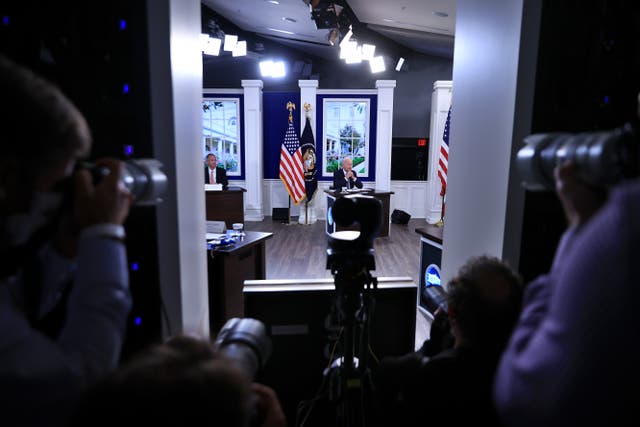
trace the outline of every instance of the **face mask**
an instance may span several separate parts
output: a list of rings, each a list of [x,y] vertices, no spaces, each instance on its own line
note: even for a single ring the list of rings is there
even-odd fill
[[[28,212],[11,215],[6,218],[5,233],[7,240],[5,244],[10,247],[21,246],[28,242],[31,237],[38,231],[53,221],[58,213],[62,203],[63,197],[62,193],[50,192],[36,192],[33,196],[30,209]]]

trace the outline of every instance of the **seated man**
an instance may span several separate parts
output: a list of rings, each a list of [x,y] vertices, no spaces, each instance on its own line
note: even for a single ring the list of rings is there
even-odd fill
[[[333,180],[333,188],[338,191],[341,191],[343,187],[347,189],[358,188],[360,189],[363,188],[363,184],[357,176],[356,172],[352,169],[353,165],[352,159],[349,157],[345,157],[342,162],[342,168],[334,171]]]
[[[492,388],[494,375],[501,353],[505,347],[519,314],[522,298],[521,279],[508,265],[494,257],[481,256],[469,260],[448,284],[447,313],[454,342],[451,348],[444,340],[439,340],[437,353],[424,346],[420,351],[403,356],[383,359],[378,370],[376,381],[381,425],[409,426],[418,425],[440,425],[455,426],[484,425],[499,425],[497,413],[492,402]]]
[[[226,190],[228,187],[228,180],[227,175],[225,169],[217,166],[217,157],[211,153],[206,156],[206,161],[207,165],[204,170],[205,180],[205,184],[222,184],[223,189]]]

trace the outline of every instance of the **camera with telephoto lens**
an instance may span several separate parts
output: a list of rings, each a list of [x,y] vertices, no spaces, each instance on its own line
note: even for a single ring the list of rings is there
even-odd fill
[[[214,348],[218,352],[234,362],[247,376],[252,381],[258,372],[267,362],[271,354],[271,343],[270,339],[267,335],[265,326],[260,320],[249,318],[230,318],[220,330],[214,342]]]
[[[561,132],[533,134],[524,138],[524,146],[517,152],[517,166],[522,175],[524,187],[529,191],[555,190],[554,167],[570,160],[576,164],[578,177],[584,182],[595,187],[608,188],[625,179],[639,176],[640,164],[640,142],[637,131],[632,125],[628,124],[610,131],[573,133],[559,133]]]
[[[163,166],[161,162],[155,159],[148,158],[146,159],[131,159],[123,161],[123,167],[121,180],[126,187],[134,197],[133,205],[143,206],[156,205],[162,202],[161,196],[165,193],[168,185],[168,180],[166,174],[161,170]],[[110,173],[108,169],[88,162],[79,163],[79,167],[89,170],[92,175],[94,184],[96,184],[107,175]]]

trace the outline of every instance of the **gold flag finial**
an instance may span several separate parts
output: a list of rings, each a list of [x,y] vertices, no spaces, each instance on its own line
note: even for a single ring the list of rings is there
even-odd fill
[[[286,104],[286,107],[289,111],[289,122],[293,123],[293,118],[292,111],[296,108],[294,103],[290,101]]]
[[[310,118],[310,112],[312,108],[311,104],[307,102],[305,102],[303,106],[306,114],[304,115],[308,118]]]

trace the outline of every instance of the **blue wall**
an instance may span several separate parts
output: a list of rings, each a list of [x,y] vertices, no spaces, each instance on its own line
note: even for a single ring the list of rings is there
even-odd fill
[[[300,92],[263,92],[263,166],[264,170],[263,175],[265,179],[279,179],[279,173],[280,151],[288,125],[288,120],[289,112],[286,108],[287,103],[290,101],[294,103],[297,109],[293,111],[293,122],[297,134],[301,135],[300,124]]]

